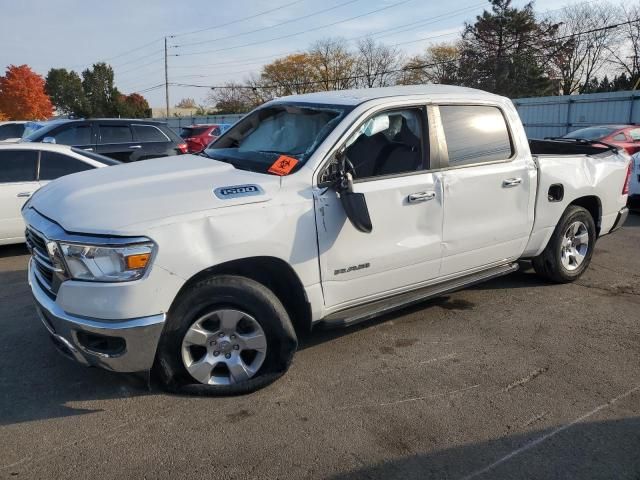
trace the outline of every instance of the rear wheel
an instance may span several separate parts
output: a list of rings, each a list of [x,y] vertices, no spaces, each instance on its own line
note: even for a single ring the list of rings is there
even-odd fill
[[[290,365],[297,346],[296,336],[286,311],[276,296],[262,284],[243,277],[225,275],[211,277],[192,286],[177,300],[169,315],[158,349],[155,367],[162,384],[171,391],[209,395],[229,395],[247,393],[266,386],[284,374]]]
[[[586,209],[576,206],[569,206],[561,218],[543,252],[532,260],[533,267],[538,274],[552,281],[560,283],[572,282],[581,276],[589,265],[595,245],[596,237],[596,229],[594,221],[591,215]]]

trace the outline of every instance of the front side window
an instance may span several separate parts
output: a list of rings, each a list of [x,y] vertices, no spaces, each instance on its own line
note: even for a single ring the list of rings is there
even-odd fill
[[[237,123],[222,137],[205,150],[205,156],[232,164],[237,168],[263,173],[267,173],[282,155],[295,159],[295,165],[288,173],[294,172],[306,162],[321,143],[353,107],[338,105],[322,105],[295,103],[277,103],[256,110],[244,117]]]
[[[57,144],[74,146],[72,145],[86,145],[91,144],[91,127],[87,125],[79,125],[77,126],[71,126],[57,132],[53,136]]]
[[[423,150],[425,128],[423,124],[423,110],[416,108],[396,110],[379,113],[364,122],[346,143],[346,156],[353,166],[353,179],[359,179],[387,175],[406,173],[424,169]]]
[[[133,140],[131,130],[128,125],[100,125],[100,132],[101,144],[123,143],[132,142]]]
[[[489,106],[459,105],[447,105],[439,107],[449,158],[449,166],[455,167],[493,161],[508,160],[513,154],[513,148],[506,122],[502,112],[496,107]]]
[[[626,141],[626,137],[625,137],[624,133],[618,133],[620,134],[616,134],[613,138],[614,141],[622,141],[620,142]]]
[[[36,165],[38,152],[34,150],[0,150],[0,183],[11,183],[35,181],[36,175]]]
[[[170,140],[156,127],[149,125],[133,125],[132,127],[134,131],[138,141],[143,142],[166,142]]]
[[[47,151],[41,151],[39,177],[40,180],[53,180],[63,176],[87,170],[94,168],[91,165],[71,157],[59,153]]]

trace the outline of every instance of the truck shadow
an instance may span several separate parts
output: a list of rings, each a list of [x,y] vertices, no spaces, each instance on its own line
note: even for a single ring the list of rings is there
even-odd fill
[[[329,477],[334,480],[351,479],[379,479],[392,480],[456,478],[463,479],[546,479],[555,478],[600,479],[621,478],[640,479],[640,438],[638,434],[640,427],[640,417],[632,417],[618,420],[603,421],[577,424],[558,432],[556,427],[516,435],[506,436],[487,441],[421,454],[414,454]]]
[[[303,350],[362,330],[377,326],[391,320],[417,312],[437,307],[452,311],[471,310],[475,307],[473,302],[457,297],[456,292],[447,294],[415,304],[352,326],[335,329],[316,329],[310,332],[297,331],[299,343],[298,350]],[[538,288],[553,285],[538,277],[529,265],[524,265],[522,269],[512,274],[470,287],[467,289],[484,290],[514,289],[525,288]]]

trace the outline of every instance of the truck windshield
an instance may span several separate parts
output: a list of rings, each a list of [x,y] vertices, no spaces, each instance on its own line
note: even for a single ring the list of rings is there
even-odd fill
[[[232,164],[236,168],[268,174],[269,169],[281,155],[295,158],[298,162],[292,171],[299,169],[308,159],[327,136],[353,107],[338,105],[320,105],[301,103],[277,103],[256,110],[237,122],[203,153],[208,157]]]

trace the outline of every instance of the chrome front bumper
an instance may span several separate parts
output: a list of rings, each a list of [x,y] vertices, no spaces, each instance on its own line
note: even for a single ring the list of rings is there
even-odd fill
[[[121,372],[141,372],[149,370],[153,364],[157,347],[165,320],[165,314],[122,320],[109,320],[85,318],[68,314],[44,291],[36,280],[32,260],[30,260],[28,278],[35,301],[38,315],[51,336],[57,348],[66,356],[85,366],[97,366],[109,370]]]

